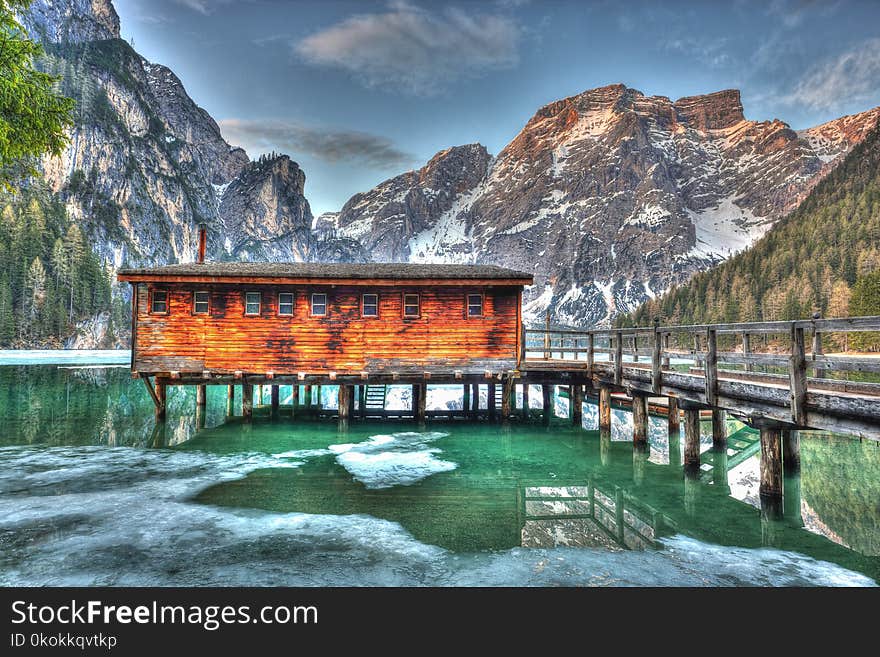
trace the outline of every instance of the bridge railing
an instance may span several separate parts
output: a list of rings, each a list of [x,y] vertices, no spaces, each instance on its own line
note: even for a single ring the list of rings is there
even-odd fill
[[[717,399],[719,373],[725,378],[761,379],[768,384],[787,382],[790,388],[792,416],[795,421],[804,420],[806,392],[811,385],[827,389],[839,389],[843,382],[827,376],[832,372],[880,373],[880,356],[825,354],[822,336],[857,333],[868,335],[868,341],[880,345],[880,316],[831,319],[667,326],[608,329],[586,331],[543,329],[525,329],[523,334],[521,359],[526,362],[545,361],[583,361],[583,368],[613,373],[614,383],[620,385],[624,377],[624,367],[650,369],[653,392],[660,393],[665,372],[678,372],[675,366],[690,365],[692,373],[705,377],[706,402],[713,405]],[[880,383],[868,382],[847,383],[847,391],[880,394]],[[763,351],[756,350],[752,337],[772,338]],[[732,365],[739,369],[722,369],[719,365]]]

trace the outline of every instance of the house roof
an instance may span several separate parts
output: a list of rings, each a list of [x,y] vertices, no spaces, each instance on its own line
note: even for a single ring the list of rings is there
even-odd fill
[[[470,283],[524,285],[533,284],[532,274],[492,265],[428,264],[404,263],[335,263],[221,262],[195,263],[169,265],[147,268],[130,268],[119,270],[117,280],[135,282],[161,281],[174,282],[249,282],[253,283],[294,282],[344,282],[353,284],[376,283],[392,284],[401,282],[449,284],[458,281],[466,281]]]

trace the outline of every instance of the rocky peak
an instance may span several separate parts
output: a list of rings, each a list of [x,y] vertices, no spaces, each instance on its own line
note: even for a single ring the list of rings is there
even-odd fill
[[[674,107],[681,123],[700,131],[721,130],[731,127],[745,120],[739,90],[730,89],[708,94],[682,98],[674,102]]]
[[[219,211],[224,239],[223,249],[237,259],[306,261],[313,246],[312,222],[313,218],[309,204],[304,195],[305,175],[301,168],[286,155],[263,156],[245,166],[241,173],[223,191]]]
[[[119,18],[111,0],[34,0],[29,9],[21,18],[24,25],[30,34],[44,43],[81,43],[98,40],[120,38]]]

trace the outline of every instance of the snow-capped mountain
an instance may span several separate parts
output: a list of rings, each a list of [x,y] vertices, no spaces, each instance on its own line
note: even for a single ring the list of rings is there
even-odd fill
[[[878,120],[880,108],[837,120],[797,133],[780,120],[758,122],[745,119],[738,90],[731,90],[673,101],[665,97],[648,97],[623,85],[611,85],[555,102],[542,108],[494,160],[479,143],[438,152],[421,170],[405,173],[349,200],[336,219],[339,234],[359,240],[376,260],[473,262],[492,263],[531,269],[537,282],[527,295],[527,319],[548,308],[560,324],[598,325],[750,245],[802,198]]]

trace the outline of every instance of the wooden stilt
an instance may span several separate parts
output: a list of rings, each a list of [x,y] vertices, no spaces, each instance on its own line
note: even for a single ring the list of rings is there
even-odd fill
[[[242,416],[245,421],[251,421],[253,412],[253,385],[245,382],[242,386]]]
[[[799,432],[796,430],[782,430],[782,437],[783,464],[785,476],[797,474],[800,470],[800,455]]]
[[[713,448],[717,451],[724,451],[727,446],[726,417],[726,412],[721,409],[712,409],[712,426]]]
[[[312,385],[305,385],[304,388],[303,400],[303,404],[308,407],[312,405]]]
[[[506,422],[509,420],[511,413],[511,392],[514,388],[513,383],[513,379],[507,377],[502,384],[502,403],[501,416],[502,420]]]
[[[762,497],[782,499],[782,468],[781,445],[781,431],[777,428],[760,428],[761,449],[760,472],[760,483],[759,492]]]
[[[667,398],[668,408],[667,412],[668,414],[668,433],[670,437],[674,434],[678,435],[680,431],[680,415],[678,399],[674,397]]]
[[[339,385],[338,390],[338,418],[341,420],[348,420],[350,417],[350,400],[352,393],[351,386],[347,385]]]
[[[463,396],[462,399],[462,408],[466,415],[467,415],[470,408],[470,384],[463,384],[462,388],[462,392]]]
[[[479,384],[474,383],[476,384],[472,384],[471,408],[472,414],[471,413],[472,418],[476,418],[479,407],[480,398],[479,391]]]
[[[701,463],[700,454],[700,413],[699,409],[691,408],[685,408],[684,413],[685,437],[684,468],[686,473],[692,475],[698,475]]]
[[[197,388],[196,393],[197,391],[196,398],[197,406],[202,407],[206,406],[207,399],[206,398],[206,385],[201,384],[196,387]]]
[[[530,416],[530,402],[529,398],[530,384],[522,384],[522,408],[521,410],[523,419],[528,419]]]
[[[425,417],[427,389],[426,384],[414,384],[412,387],[412,393],[414,417],[419,422],[425,422]]]
[[[577,427],[581,427],[583,423],[583,386],[579,384],[570,387],[571,392],[570,396],[571,416],[573,426]]]
[[[299,385],[293,385],[291,392],[291,417],[295,417],[296,411],[297,406],[299,402]]]
[[[280,390],[279,385],[274,384],[270,386],[271,402],[271,413],[273,418],[277,418],[279,412],[280,402]]]
[[[610,431],[611,425],[611,393],[610,389],[606,387],[602,387],[599,391],[599,427],[600,431],[605,430]]]
[[[495,420],[497,415],[496,408],[496,384],[492,382],[487,385],[487,400],[488,416],[490,420]]]
[[[234,385],[231,384],[227,386],[227,394],[226,415],[230,417],[234,416],[234,409],[235,389]]]
[[[361,419],[366,417],[366,385],[358,385],[358,408]]]
[[[156,379],[155,386],[156,402],[155,409],[155,418],[160,421],[166,419],[167,395],[167,385],[163,382]]]
[[[545,424],[549,424],[551,419],[552,407],[552,384],[542,384],[542,398],[543,420]]]
[[[642,446],[647,444],[648,426],[647,397],[640,395],[635,395],[632,399],[633,421],[633,442],[637,445]]]
[[[320,385],[315,386],[316,390],[316,403],[318,410],[321,410],[323,405],[322,396],[322,386]]]

